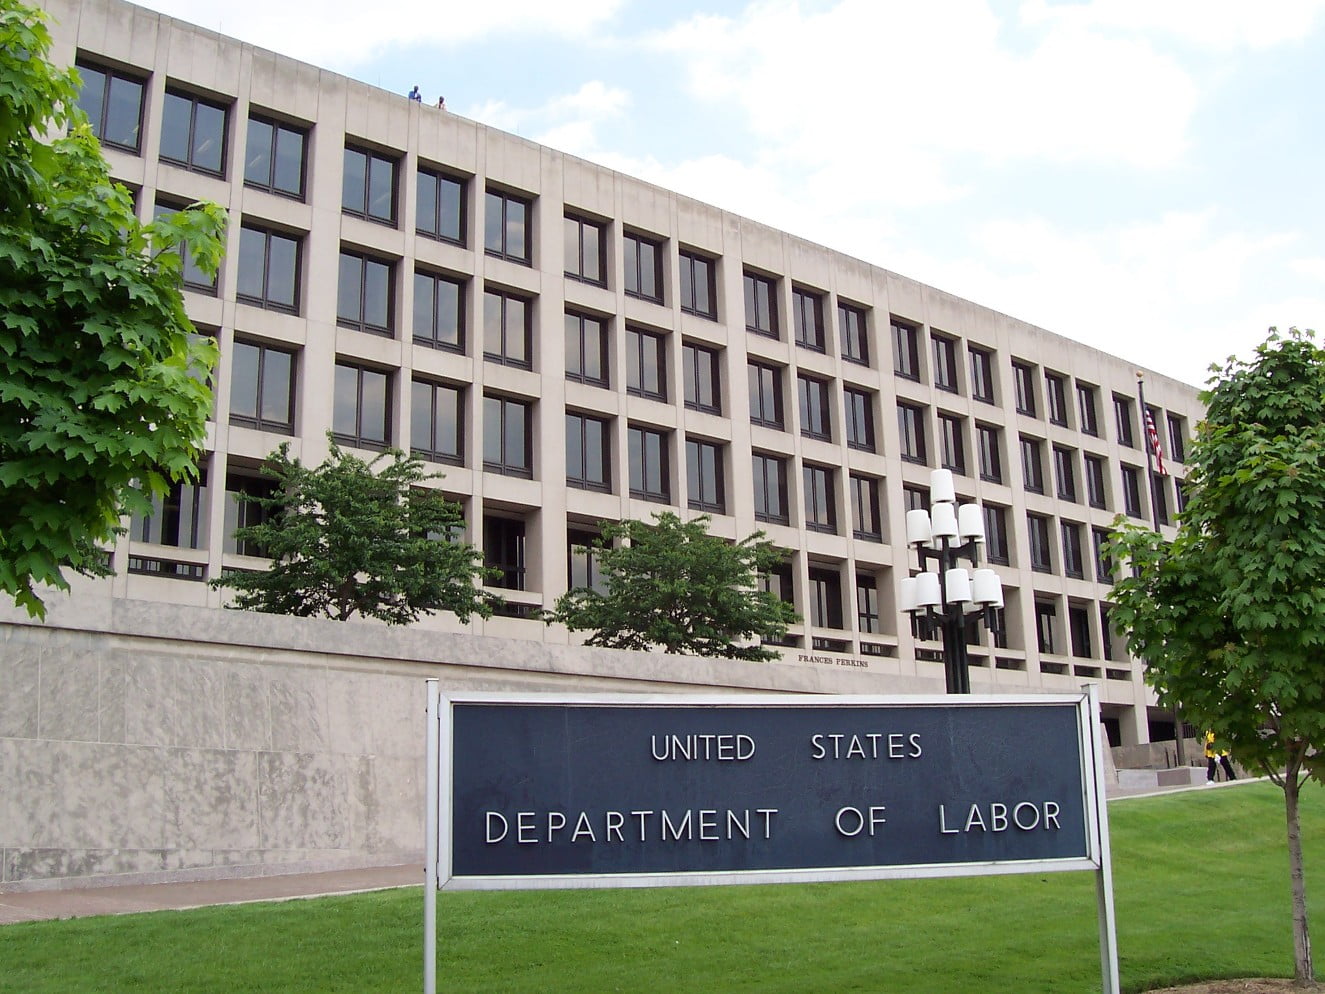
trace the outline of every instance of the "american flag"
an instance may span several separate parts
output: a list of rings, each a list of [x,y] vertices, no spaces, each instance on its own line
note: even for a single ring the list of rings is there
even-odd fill
[[[1148,443],[1155,460],[1155,470],[1161,476],[1169,475],[1165,463],[1160,439],[1154,423],[1150,408],[1145,407],[1145,427]]]

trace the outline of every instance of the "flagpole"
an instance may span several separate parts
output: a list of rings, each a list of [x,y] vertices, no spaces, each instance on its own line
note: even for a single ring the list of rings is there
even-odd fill
[[[1154,475],[1154,456],[1147,426],[1147,409],[1144,396],[1144,373],[1138,370],[1136,374],[1140,420],[1139,426],[1142,437],[1142,446],[1146,452],[1147,472],[1147,491],[1152,512],[1153,529],[1158,533],[1161,527],[1158,504],[1156,498]]]
[[[1161,525],[1155,487],[1154,472],[1154,456],[1147,426],[1147,411],[1144,394],[1144,373],[1138,369],[1136,373],[1140,421],[1139,426],[1142,437],[1142,446],[1146,452],[1147,472],[1147,491],[1152,512],[1153,527],[1156,533],[1160,533]],[[1180,703],[1173,707],[1175,746],[1175,762],[1179,767],[1187,765]]]

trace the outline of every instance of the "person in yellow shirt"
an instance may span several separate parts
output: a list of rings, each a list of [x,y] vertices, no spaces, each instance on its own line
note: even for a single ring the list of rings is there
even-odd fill
[[[1228,749],[1216,751],[1214,747],[1215,734],[1211,731],[1206,733],[1205,740],[1205,756],[1207,760],[1207,783],[1215,783],[1217,775],[1217,764],[1222,765],[1226,781],[1232,781],[1236,779],[1229,757]]]

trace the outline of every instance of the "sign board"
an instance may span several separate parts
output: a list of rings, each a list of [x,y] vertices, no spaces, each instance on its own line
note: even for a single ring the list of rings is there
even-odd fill
[[[1071,870],[1096,870],[1103,990],[1119,990],[1097,692],[1092,686],[1080,695],[898,697],[814,696],[441,695],[436,681],[429,681],[429,714],[425,912],[425,992],[435,991],[436,891],[442,889],[654,886],[944,876]]]
[[[451,888],[582,886],[757,882],[1099,868],[1098,844],[1091,828],[1091,754],[1081,696],[1014,698],[635,697],[573,698],[494,696],[446,698],[442,752],[448,759],[440,816],[439,884]]]

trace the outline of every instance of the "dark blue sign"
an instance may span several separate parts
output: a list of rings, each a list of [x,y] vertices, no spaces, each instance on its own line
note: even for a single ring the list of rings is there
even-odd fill
[[[451,781],[449,816],[452,876],[463,877],[766,871],[1089,858],[1080,713],[1074,703],[919,705],[902,704],[746,706],[452,702]]]

